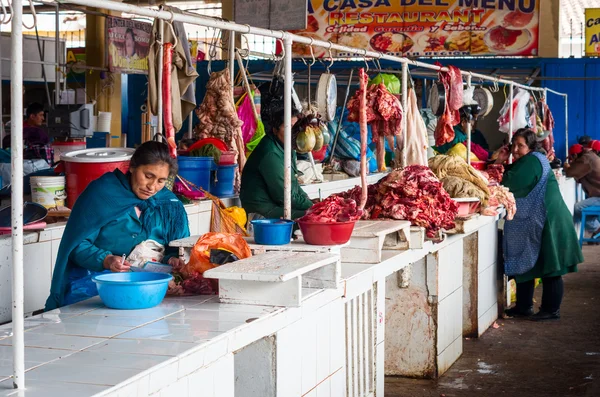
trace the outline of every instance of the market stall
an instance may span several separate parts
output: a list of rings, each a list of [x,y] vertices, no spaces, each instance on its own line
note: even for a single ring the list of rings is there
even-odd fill
[[[23,285],[24,245],[21,187],[22,152],[19,146],[22,130],[15,128],[13,139],[13,214],[12,219],[13,275],[12,336],[0,339],[0,346],[14,346],[12,382],[15,388],[24,388],[26,366],[33,382],[43,381],[68,363],[48,358],[39,369],[27,367],[24,346],[48,347],[31,335],[65,335],[66,346],[74,346],[78,338],[96,337],[103,346],[118,344],[120,339],[150,340],[163,339],[175,329],[184,328],[176,342],[190,342],[173,357],[150,360],[129,371],[107,374],[103,387],[88,389],[83,393],[115,395],[131,390],[180,396],[194,382],[211,379],[216,388],[212,395],[233,396],[237,387],[244,391],[248,377],[234,381],[233,370],[265,377],[261,385],[270,390],[266,395],[288,395],[282,388],[289,387],[293,396],[324,388],[343,396],[345,390],[359,396],[383,393],[383,372],[415,376],[439,376],[462,354],[462,332],[482,334],[499,313],[494,312],[496,291],[494,251],[484,251],[484,246],[495,242],[498,207],[502,203],[509,214],[514,210],[504,189],[473,170],[470,163],[470,127],[467,128],[467,161],[459,162],[434,156],[437,167],[427,167],[426,146],[409,137],[418,130],[408,124],[417,120],[416,99],[408,86],[410,65],[440,72],[440,79],[460,81],[444,91],[454,90],[473,77],[510,86],[511,101],[514,87],[536,91],[545,89],[525,86],[506,80],[321,41],[282,32],[266,30],[213,19],[100,0],[70,0],[74,3],[163,20],[190,23],[234,32],[258,34],[283,40],[284,164],[284,218],[291,219],[292,141],[292,42],[401,63],[401,100],[393,96],[382,84],[368,86],[368,64],[359,71],[360,89],[347,103],[352,116],[360,125],[361,147],[361,186],[331,195],[310,209],[300,223],[306,243],[310,237],[337,238],[337,233],[309,233],[306,225],[331,228],[351,223],[346,241],[335,242],[342,253],[310,251],[298,254],[287,264],[281,252],[269,251],[206,271],[206,276],[221,280],[221,298],[232,303],[216,303],[214,298],[176,298],[148,311],[143,323],[123,324],[101,334],[81,333],[66,320],[57,325],[44,323],[45,316],[74,314],[92,323],[100,316],[118,317],[113,310],[103,309],[98,300],[91,300],[33,318],[25,334]],[[396,158],[404,168],[367,180],[366,163],[367,123],[381,128],[375,135],[380,172],[386,167],[381,160],[386,137],[395,137]],[[476,186],[482,213],[468,205],[464,220],[456,219],[462,199],[445,190],[444,178],[456,178]],[[13,20],[13,119],[17,119],[22,108],[19,90],[21,5],[17,0]],[[365,263],[342,259],[345,242],[353,249],[361,248],[359,242],[369,237],[382,243],[377,261]],[[233,316],[232,324],[211,332],[193,318],[212,309],[221,322],[236,310],[253,315]],[[392,220],[397,226],[376,233],[362,234],[355,224],[360,218]],[[427,336],[427,341],[412,339],[410,312],[424,313],[418,334]],[[385,108],[368,114],[367,98],[402,112],[386,116]],[[449,138],[453,115],[446,109],[446,119],[439,124],[439,137]],[[65,361],[85,356],[90,345],[85,341]],[[477,232],[477,256],[464,254],[474,242],[466,239]],[[448,97],[454,112],[463,104],[456,91]],[[302,376],[298,377],[293,362],[299,353],[302,358]],[[263,367],[254,365],[257,359],[267,356],[274,360]],[[513,107],[509,106],[508,136],[512,135]],[[90,383],[90,369],[80,373],[82,383]],[[238,165],[243,168],[243,146],[236,152]],[[410,293],[422,294],[415,302],[403,300]],[[264,269],[254,258],[273,264],[273,269]],[[404,352],[420,349],[407,363]],[[464,320],[463,302],[468,301],[468,319]],[[170,149],[174,150],[171,133],[167,133]],[[430,204],[432,211],[414,211]],[[246,303],[277,307],[267,309]],[[234,67],[232,48],[230,68]],[[427,203],[432,195],[438,201]],[[412,230],[406,221],[419,228]]]

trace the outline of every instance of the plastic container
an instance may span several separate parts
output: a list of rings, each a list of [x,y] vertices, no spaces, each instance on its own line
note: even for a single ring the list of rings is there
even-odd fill
[[[66,185],[66,178],[63,176],[35,176],[30,178],[31,192],[33,202],[42,205],[46,208],[52,208],[60,206],[64,207],[67,196],[65,187]]]
[[[209,192],[211,192],[211,185],[210,181],[211,175],[211,170],[215,169],[214,159],[211,157],[178,157],[178,161],[179,169],[178,174],[185,179],[188,180],[198,187],[200,187]]]
[[[100,297],[106,306],[113,309],[128,310],[144,309],[153,307],[161,303],[165,296],[168,288],[168,283],[173,278],[170,274],[146,272],[129,272],[125,273],[112,273],[97,275],[92,278],[95,283]]]
[[[218,165],[216,171],[216,175],[210,180],[211,186],[210,193],[218,197],[232,196],[235,192],[234,187],[235,172],[237,167],[237,163],[232,165]]]
[[[472,161],[471,164],[471,166],[477,170],[484,171],[486,168],[486,162],[484,161]]]
[[[302,221],[298,221],[303,237],[306,243],[312,245],[320,245],[324,246],[333,245],[339,245],[347,243],[350,240],[356,221],[329,223],[323,223]]]
[[[82,193],[89,183],[106,173],[119,169],[125,174],[129,168],[129,162],[134,152],[134,149],[124,148],[101,148],[99,149],[88,149],[79,151],[71,152],[61,156],[61,160],[64,161],[67,187],[67,207],[72,208],[80,194]]]
[[[93,132],[110,132],[110,129],[112,116],[111,112],[98,112],[98,115],[96,124],[96,131]]]
[[[262,219],[260,220],[255,220],[251,221],[254,233],[254,240],[256,244],[267,245],[285,245],[290,243],[293,229],[294,221],[290,220],[272,219]]]
[[[235,164],[235,152],[231,151],[223,151],[221,155],[219,163],[219,165],[231,165]]]
[[[473,197],[469,198],[452,198],[458,205],[458,210],[457,217],[465,217],[475,213],[479,209],[480,205],[480,199]]]
[[[51,144],[54,150],[54,162],[59,162],[61,155],[69,153],[75,151],[82,150],[86,149],[86,141],[72,142],[64,142],[56,141]]]

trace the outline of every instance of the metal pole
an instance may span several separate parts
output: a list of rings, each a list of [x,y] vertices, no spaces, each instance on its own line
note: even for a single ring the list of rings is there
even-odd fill
[[[229,65],[228,63],[231,82],[231,90],[232,98],[234,94],[235,78],[234,72],[235,74],[235,32],[231,31],[229,33]],[[241,72],[244,73],[244,71]]]
[[[284,134],[284,219],[292,219],[291,204],[291,148],[291,132],[292,128],[291,121],[292,99],[291,97],[292,91],[292,40],[290,36],[286,34],[283,39],[284,47]]]
[[[24,290],[23,267],[23,117],[23,32],[22,19],[23,7],[22,0],[13,0],[13,7],[11,42],[11,160],[12,164],[11,181],[11,212],[12,234],[12,309],[13,345],[13,388],[18,389],[25,389],[24,340]]]
[[[4,132],[3,106],[2,98],[3,78],[2,65],[2,61],[0,58],[0,148],[3,148]],[[2,28],[3,24],[0,24],[0,55],[2,52],[2,48],[1,44],[2,40]]]
[[[59,3],[56,3],[55,24],[55,59],[56,63],[55,70],[55,100],[54,104],[55,108],[60,102],[60,82],[59,65],[61,64],[60,49],[60,33],[59,26],[60,22],[59,13]]]
[[[509,135],[509,144],[512,143],[513,131],[513,108],[512,103],[513,99],[514,87],[511,83],[509,86]],[[512,165],[512,153],[510,153],[508,163]]]
[[[431,70],[449,72],[448,68],[409,59],[342,45],[292,34],[285,32],[253,27],[197,15],[175,14],[162,10],[156,10],[108,0],[64,0],[65,3],[75,4],[123,12],[130,14],[165,20],[170,20],[224,30],[233,31],[245,34],[252,34],[279,39],[289,36],[294,42],[319,47],[355,54],[370,58],[383,59],[419,67]],[[511,84],[515,86],[533,91],[543,91],[543,88],[529,86],[508,80],[477,73],[461,71],[463,75],[471,74],[474,78],[505,84]],[[45,4],[54,4],[47,1],[40,0]]]
[[[470,166],[471,163],[471,140],[472,128],[470,120],[469,121],[466,128],[467,140],[467,161]],[[467,88],[471,86],[471,75],[467,75],[466,79],[467,83]]]
[[[163,19],[159,19],[159,44],[158,67],[158,89],[157,124],[157,134],[162,134],[163,130],[163,115],[162,84],[163,80],[162,76],[163,70],[163,51],[164,29],[164,23]],[[162,137],[163,136],[159,135],[157,140],[162,141]]]
[[[566,94],[564,98],[565,100],[565,145],[566,155],[565,159],[567,159],[568,158],[569,144],[568,121],[568,97]]]
[[[401,97],[402,103],[403,114],[402,121],[403,136],[402,157],[402,166],[405,167],[407,166],[407,119],[408,111],[407,107],[408,103],[407,93],[408,77],[408,64],[404,63],[402,65],[402,88],[401,86],[402,99]]]

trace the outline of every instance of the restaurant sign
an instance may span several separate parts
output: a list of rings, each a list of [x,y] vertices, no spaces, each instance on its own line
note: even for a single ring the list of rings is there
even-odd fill
[[[307,29],[292,32],[307,37],[394,55],[416,56],[459,56],[463,55],[484,56],[494,55],[503,56],[534,56],[538,54],[539,10],[541,0],[308,0]],[[310,56],[309,47],[296,43],[292,48],[297,56]],[[315,48],[315,56],[324,56],[328,50]],[[348,56],[352,54],[338,52],[337,56]]]
[[[600,56],[600,8],[589,8],[585,10],[585,38],[586,42],[585,47],[585,55],[595,57]]]
[[[152,30],[152,25],[148,23],[113,17],[106,17],[106,23],[108,46],[108,67],[111,72],[130,74],[148,74],[148,61],[149,47]]]

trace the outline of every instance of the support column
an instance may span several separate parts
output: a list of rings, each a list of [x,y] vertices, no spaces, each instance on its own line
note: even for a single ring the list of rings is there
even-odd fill
[[[121,74],[112,74],[112,83],[109,83],[109,72],[92,71],[91,73],[86,73],[86,89],[87,93],[90,98],[97,98],[96,111],[111,112],[111,127],[110,136],[119,136],[110,140],[110,147],[121,147],[121,135],[122,131],[121,120]],[[86,63],[91,66],[107,67],[106,58],[106,17],[87,14],[86,19]],[[108,84],[112,84],[112,88],[106,88],[101,94],[103,87]],[[106,10],[98,10],[108,15],[110,12]],[[103,80],[101,76],[107,76]]]

